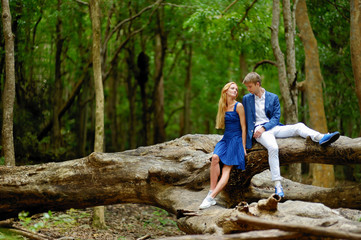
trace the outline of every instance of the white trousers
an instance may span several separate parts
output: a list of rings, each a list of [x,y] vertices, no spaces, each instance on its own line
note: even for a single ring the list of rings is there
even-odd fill
[[[278,145],[275,138],[283,138],[300,136],[304,138],[310,136],[313,141],[318,142],[324,135],[308,127],[303,123],[296,123],[298,124],[288,125],[277,126],[267,131],[263,132],[261,136],[255,140],[263,145],[268,151],[268,162],[269,162],[272,179],[272,181],[283,180],[280,174],[279,155]],[[262,127],[263,126],[257,126],[255,131]]]

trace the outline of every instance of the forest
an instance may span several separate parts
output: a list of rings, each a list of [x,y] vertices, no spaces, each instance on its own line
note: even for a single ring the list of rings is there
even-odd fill
[[[235,81],[239,88],[238,101],[242,102],[242,96],[248,93],[242,82],[247,73],[255,71],[261,75],[263,88],[279,96],[282,111],[281,122],[287,124],[301,122],[323,133],[339,131],[345,144],[351,148],[343,153],[358,152],[356,140],[361,136],[361,2],[357,0],[276,0],[270,1],[248,0],[142,0],[132,1],[97,0],[1,0],[2,24],[0,31],[0,124],[2,129],[0,147],[0,183],[5,181],[1,174],[18,174],[1,166],[46,166],[93,156],[94,152],[106,154],[93,159],[105,159],[112,154],[124,153],[133,156],[143,149],[172,144],[185,138],[214,143],[214,137],[204,141],[202,136],[222,135],[222,131],[214,128],[221,89],[227,82]],[[281,166],[282,174],[293,181],[320,187],[359,186],[361,182],[361,167],[359,159],[340,154],[343,150],[344,144],[335,156],[345,157],[315,160],[299,159]],[[93,204],[76,205],[80,208],[109,205],[99,199]],[[178,209],[162,203],[150,204],[175,213]],[[360,198],[351,198],[356,203],[354,208],[360,208]],[[112,198],[111,203],[132,202]],[[213,149],[202,146],[207,154]],[[324,155],[331,156],[331,151],[325,151]],[[63,206],[65,211],[73,206]],[[27,168],[16,168],[24,172]]]

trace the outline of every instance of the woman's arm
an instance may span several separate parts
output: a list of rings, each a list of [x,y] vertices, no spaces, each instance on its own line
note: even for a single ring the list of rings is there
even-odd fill
[[[240,123],[242,131],[242,142],[245,154],[245,156],[247,155],[246,148],[246,136],[247,132],[246,125],[245,113],[243,105],[241,103],[237,105],[237,109],[236,110],[238,114],[240,119]]]

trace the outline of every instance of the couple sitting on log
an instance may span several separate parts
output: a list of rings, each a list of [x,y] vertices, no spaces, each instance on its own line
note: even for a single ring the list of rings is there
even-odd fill
[[[245,170],[245,157],[247,154],[246,149],[252,148],[252,140],[254,139],[265,147],[268,152],[268,158],[272,179],[275,184],[275,194],[284,198],[284,192],[281,184],[281,180],[278,147],[276,138],[282,138],[300,136],[304,138],[308,136],[315,142],[319,142],[321,146],[325,147],[337,140],[341,136],[339,132],[323,134],[309,128],[304,123],[299,123],[291,125],[282,125],[279,121],[281,114],[278,96],[265,90],[261,85],[261,77],[256,72],[251,72],[244,78],[243,83],[246,87],[249,93],[243,97],[242,103],[237,102],[238,92],[238,85],[234,82],[230,82],[225,85],[222,90],[218,106],[218,110],[216,124],[216,129],[225,129],[223,137],[216,145],[211,159],[210,174],[210,189],[207,196],[199,207],[201,209],[206,209],[216,204],[215,198],[220,191],[225,187],[229,179],[231,169],[234,165],[237,169]],[[218,179],[222,168],[222,174],[219,180]]]

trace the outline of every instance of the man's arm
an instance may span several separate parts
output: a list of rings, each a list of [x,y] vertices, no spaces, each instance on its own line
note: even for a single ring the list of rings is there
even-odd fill
[[[272,103],[268,106],[270,106],[269,109],[266,109],[266,114],[270,121],[264,125],[265,130],[269,130],[278,125],[281,114],[280,105],[279,101],[278,96],[274,94],[271,99]]]

